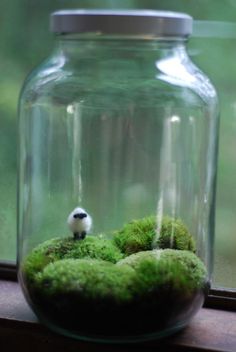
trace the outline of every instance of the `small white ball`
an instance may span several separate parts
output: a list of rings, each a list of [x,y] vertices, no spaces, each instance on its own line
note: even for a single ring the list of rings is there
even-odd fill
[[[82,208],[78,207],[72,211],[68,217],[67,221],[69,228],[74,235],[76,239],[84,238],[89,231],[91,230],[92,224],[92,220],[91,216]]]

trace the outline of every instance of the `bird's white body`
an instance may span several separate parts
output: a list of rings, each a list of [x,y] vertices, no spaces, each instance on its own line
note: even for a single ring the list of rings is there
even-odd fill
[[[86,235],[91,230],[92,224],[92,219],[90,215],[82,208],[77,207],[72,211],[68,217],[67,222],[70,229],[76,238],[84,238]]]

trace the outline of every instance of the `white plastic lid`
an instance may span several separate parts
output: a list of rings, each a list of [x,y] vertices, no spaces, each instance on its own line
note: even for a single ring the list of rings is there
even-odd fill
[[[50,25],[51,31],[62,34],[67,33],[83,33],[96,32],[104,34],[116,34],[139,35],[144,35],[176,37],[176,36],[187,37],[192,33],[192,17],[186,14],[182,13],[162,11],[146,10],[95,10],[79,9],[77,10],[63,10],[57,11],[51,14],[51,21]]]

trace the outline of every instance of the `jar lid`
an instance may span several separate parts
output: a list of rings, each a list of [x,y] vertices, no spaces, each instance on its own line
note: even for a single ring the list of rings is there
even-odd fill
[[[87,33],[92,32],[104,34],[116,34],[139,35],[163,36],[174,37],[178,36],[185,37],[190,35],[192,31],[192,17],[186,14],[182,13],[164,11],[144,10],[97,10],[77,9],[75,10],[63,10],[57,11],[51,14],[51,21],[50,26],[52,32],[61,33]]]

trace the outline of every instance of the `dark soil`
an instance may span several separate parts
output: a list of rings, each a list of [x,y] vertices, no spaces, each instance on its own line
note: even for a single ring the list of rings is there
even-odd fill
[[[193,292],[187,296],[172,291],[167,288],[161,292],[149,292],[142,297],[125,304],[117,304],[112,297],[106,300],[92,299],[86,299],[83,294],[73,293],[61,295],[56,295],[49,299],[37,292],[29,292],[28,299],[38,314],[44,322],[51,326],[59,327],[70,334],[74,335],[90,337],[109,337],[113,338],[121,336],[128,338],[128,336],[138,336],[146,334],[158,334],[165,330],[172,329],[189,321],[203,304],[208,284],[204,289]]]

